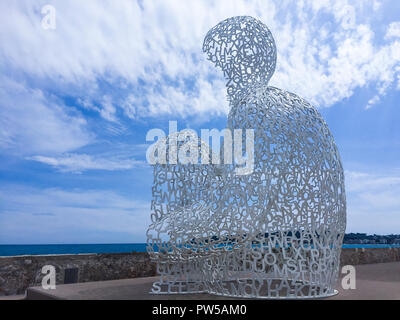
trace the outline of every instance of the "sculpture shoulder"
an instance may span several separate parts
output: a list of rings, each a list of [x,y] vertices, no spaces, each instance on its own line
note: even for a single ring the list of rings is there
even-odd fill
[[[263,87],[254,89],[232,109],[243,110],[243,108],[250,108],[254,107],[258,109],[274,109],[275,112],[288,112],[301,111],[310,115],[311,116],[321,117],[316,108],[306,100],[291,92],[271,86]]]
[[[309,127],[324,127],[328,131],[326,123],[318,110],[307,101],[294,93],[270,86],[253,89],[241,102],[233,106],[230,111],[228,117],[228,125],[234,127],[247,126],[251,127],[257,123],[256,119],[263,119],[262,122],[267,121],[277,122],[275,121],[290,123],[295,122],[298,124],[303,123]]]

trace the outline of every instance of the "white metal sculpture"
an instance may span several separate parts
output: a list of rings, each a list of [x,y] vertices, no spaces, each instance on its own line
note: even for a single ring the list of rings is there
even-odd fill
[[[149,255],[157,262],[160,280],[153,285],[152,293],[194,293],[201,292],[238,297],[269,298],[315,298],[333,295],[339,269],[339,261],[346,220],[346,206],[343,171],[339,154],[332,136],[325,122],[313,106],[296,95],[267,85],[276,66],[276,47],[271,33],[265,25],[252,17],[245,16],[226,19],[210,30],[204,41],[203,50],[211,61],[224,72],[231,109],[228,118],[228,129],[254,129],[255,139],[254,171],[247,175],[235,175],[235,164],[212,165],[188,164],[154,164],[152,221],[147,234]],[[167,146],[177,145],[175,136],[166,137]],[[199,140],[197,146],[205,143]],[[166,157],[170,157],[170,147]]]

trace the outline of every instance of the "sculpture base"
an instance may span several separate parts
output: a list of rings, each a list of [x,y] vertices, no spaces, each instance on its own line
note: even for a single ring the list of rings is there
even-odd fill
[[[262,296],[243,296],[224,294],[213,293],[211,292],[209,293],[217,296],[233,298],[242,298],[252,299],[273,300],[286,300],[307,299],[317,299],[326,298],[330,297],[335,296],[339,293],[338,290],[333,290],[333,292],[328,294],[313,296],[280,296],[276,297]]]
[[[209,294],[219,296],[237,298],[264,299],[316,299],[330,297],[339,294],[337,290],[307,281],[296,281],[291,279],[271,278],[260,279],[248,278],[241,278],[222,281],[217,281],[212,283],[176,281],[172,282],[154,282],[153,287],[149,294],[161,295],[198,294]]]

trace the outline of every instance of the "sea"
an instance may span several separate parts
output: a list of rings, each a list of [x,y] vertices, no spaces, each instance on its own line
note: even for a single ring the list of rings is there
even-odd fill
[[[38,255],[81,254],[100,253],[118,253],[141,252],[146,252],[146,243],[119,243],[117,244],[59,244],[11,245],[0,245],[0,256]],[[371,248],[394,247],[400,247],[400,245],[374,245],[352,244],[344,244],[342,248]]]

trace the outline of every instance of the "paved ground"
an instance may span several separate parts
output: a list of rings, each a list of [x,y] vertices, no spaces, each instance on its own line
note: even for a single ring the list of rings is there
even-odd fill
[[[63,285],[58,285],[56,290],[45,290],[40,287],[35,287],[27,289],[27,299],[111,299],[130,300],[137,299],[141,300],[164,299],[194,299],[198,300],[207,299],[226,299],[223,297],[218,297],[205,294],[171,295],[153,295],[149,294],[152,282],[158,278],[155,277],[151,278],[142,278],[108,281],[83,283]],[[363,299],[391,299],[400,300],[400,262],[386,263],[363,265],[356,266],[356,290],[344,290],[338,285],[339,294],[326,299],[342,299],[346,300]]]
[[[12,296],[0,296],[0,301],[9,300],[23,300],[25,297],[25,295],[14,295]]]
[[[381,299],[388,300],[400,300],[400,262],[393,262],[391,263],[385,263],[361,265],[356,265],[356,290],[343,290],[339,284],[337,288],[340,294],[327,299],[352,300],[358,299],[371,300]]]

